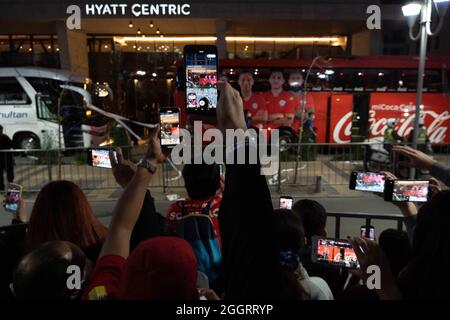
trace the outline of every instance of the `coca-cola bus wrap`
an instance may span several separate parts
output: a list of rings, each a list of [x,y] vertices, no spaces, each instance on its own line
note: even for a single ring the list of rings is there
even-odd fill
[[[396,130],[400,136],[407,138],[410,134],[414,124],[415,110],[415,101],[416,97],[415,93],[406,93],[388,94],[372,93],[370,98],[369,121],[369,139],[383,137],[389,119],[398,119]],[[450,99],[444,95],[439,93],[430,93],[424,95],[421,114],[431,143],[436,144],[446,144],[450,143],[450,134],[448,133],[450,126]],[[329,142],[336,143],[347,143],[351,142],[352,117],[353,112],[351,95],[332,95],[333,102],[330,117],[330,125],[332,132]],[[323,135],[318,135],[318,141]],[[323,129],[318,132],[322,133]]]
[[[414,125],[418,58],[402,56],[383,56],[378,57],[334,58],[313,67],[309,77],[306,93],[314,104],[313,109],[315,113],[316,142],[341,144],[383,137],[388,119],[398,119],[397,130],[401,136],[408,137]],[[424,89],[422,115],[430,141],[435,144],[450,144],[450,101],[449,88],[450,72],[446,69],[450,62],[450,57],[427,59]],[[219,60],[220,73],[227,77],[232,85],[239,90],[238,79],[241,72],[250,72],[254,78],[253,92],[264,92],[270,89],[268,79],[273,70],[282,70],[286,81],[284,88],[289,92],[288,79],[291,72],[300,72],[305,77],[312,61],[284,60],[243,60]],[[174,101],[181,110],[185,110],[185,105],[182,81],[179,81]],[[365,124],[357,123],[361,117]],[[359,128],[367,129],[357,133]],[[357,96],[363,98],[356,101]]]

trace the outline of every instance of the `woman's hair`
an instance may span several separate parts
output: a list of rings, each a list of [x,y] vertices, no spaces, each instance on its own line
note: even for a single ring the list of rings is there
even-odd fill
[[[87,199],[81,189],[74,183],[67,181],[56,181],[49,183],[41,189],[35,201],[31,215],[27,234],[26,245],[26,251],[29,252],[41,244],[49,241],[60,240],[71,242],[83,249],[85,249],[102,241],[106,238],[107,229],[94,215],[91,207]]]
[[[450,206],[450,189],[437,194],[427,203],[420,208],[417,217],[417,224],[414,234],[412,252],[412,259],[400,275],[400,283],[403,294],[407,298],[450,298],[450,276],[449,272],[450,268],[450,239],[448,231],[450,223],[450,215],[448,209]]]

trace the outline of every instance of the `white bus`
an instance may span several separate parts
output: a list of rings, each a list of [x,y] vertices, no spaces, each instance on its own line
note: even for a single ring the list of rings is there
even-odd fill
[[[39,68],[35,67],[18,67],[16,68],[0,68],[0,123],[4,129],[4,133],[12,139],[15,149],[52,149],[72,147],[88,147],[97,145],[104,139],[107,132],[106,125],[94,127],[90,125],[88,117],[92,113],[86,112],[85,105],[86,97],[91,97],[87,87],[90,80],[82,77],[76,76],[65,70]],[[61,120],[61,128],[58,123],[58,113]],[[58,102],[61,98],[60,110],[58,110]],[[80,89],[84,93],[80,95]]]

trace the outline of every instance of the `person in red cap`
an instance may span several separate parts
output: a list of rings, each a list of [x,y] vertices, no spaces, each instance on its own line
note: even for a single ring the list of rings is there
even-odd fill
[[[83,295],[83,299],[88,300],[123,299],[183,299],[199,299],[196,286],[197,276],[197,261],[191,246],[184,239],[167,236],[155,237],[141,242],[135,250],[130,254],[130,240],[133,229],[138,219],[149,183],[157,169],[157,165],[164,160],[158,136],[159,130],[159,125],[151,134],[146,156],[138,163],[133,177],[124,190],[116,205],[108,233],[97,261],[91,278]],[[118,163],[111,153],[110,156],[114,175],[119,182],[120,176],[129,174],[130,166],[118,159]]]

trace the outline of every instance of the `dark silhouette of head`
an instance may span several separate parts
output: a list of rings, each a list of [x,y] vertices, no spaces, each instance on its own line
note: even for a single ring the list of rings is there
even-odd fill
[[[300,250],[304,247],[306,243],[304,230],[300,219],[292,210],[284,209],[275,209],[276,222],[276,226],[277,237],[279,241],[279,254],[281,273],[281,288],[280,299],[292,299],[297,300],[305,297],[306,292],[298,280],[297,272],[300,265],[300,261],[298,255]]]
[[[321,204],[313,200],[306,199],[295,202],[293,206],[293,212],[299,216],[304,229],[305,230],[306,240],[308,244],[311,244],[311,238],[316,235],[322,236],[326,236],[326,229],[327,215],[326,210]]]
[[[220,170],[218,165],[214,164],[210,165],[206,164],[186,164],[183,169],[182,174],[184,179],[185,185],[189,198],[197,200],[203,200],[215,195],[220,186]]]
[[[411,256],[411,246],[408,238],[408,234],[404,231],[400,231],[395,229],[387,229],[380,234],[378,241],[381,248],[386,255],[390,265],[392,271],[395,277],[396,277],[403,268],[407,265],[410,260]]]
[[[84,254],[79,247],[69,242],[63,241],[51,241],[41,245],[23,257],[16,268],[13,279],[13,289],[15,297],[20,300],[68,300],[77,298],[81,288],[68,288],[68,279],[73,273],[76,277],[76,271],[72,271],[68,273],[68,266],[78,266],[79,272],[80,284],[85,276],[86,260]]]
[[[300,219],[292,210],[284,209],[276,209],[275,213],[277,225],[277,232],[280,245],[280,251],[290,251],[298,253],[300,249],[304,247],[306,243],[305,238],[305,234],[304,229],[302,223]]]

